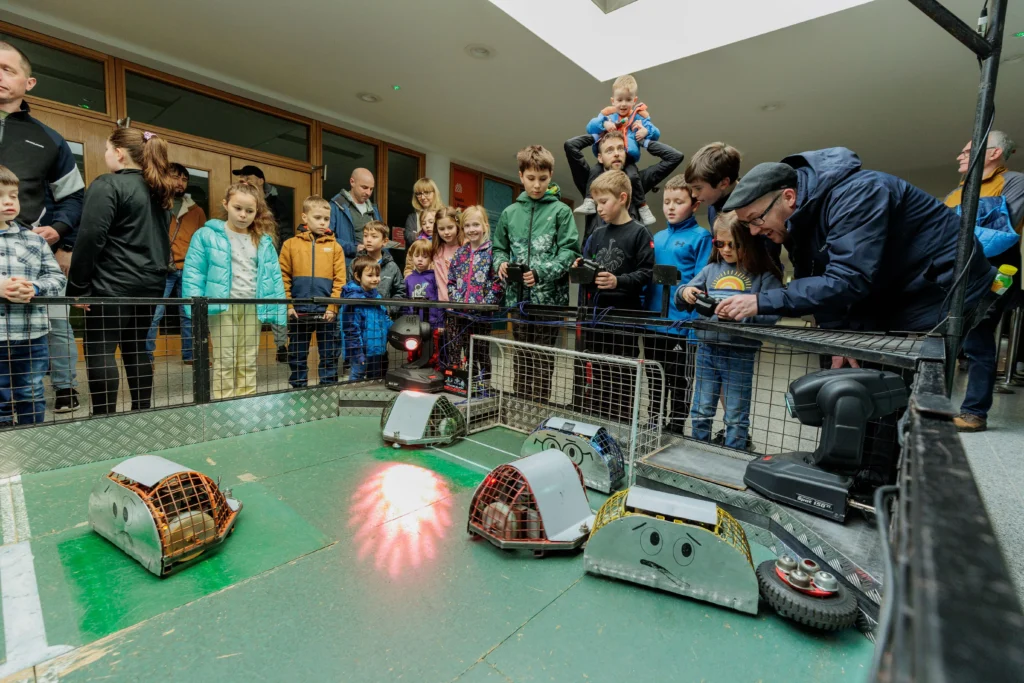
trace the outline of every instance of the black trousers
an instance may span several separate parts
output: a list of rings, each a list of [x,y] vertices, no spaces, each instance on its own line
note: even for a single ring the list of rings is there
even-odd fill
[[[695,372],[695,357],[696,345],[688,342],[688,338],[684,336],[664,335],[650,335],[644,337],[645,359],[660,363],[664,374],[664,394],[660,386],[660,379],[656,379],[654,373],[647,373],[652,393],[652,406],[651,411],[655,416],[664,413],[666,419],[665,428],[668,432],[682,435],[690,412]],[[666,404],[662,405],[663,394]]]
[[[522,349],[516,348],[513,357],[514,391],[518,397],[541,402],[548,402],[550,398],[554,369],[554,355],[533,349]],[[559,327],[555,322],[562,318],[541,314],[526,314],[513,324],[513,337],[515,341],[542,346],[553,347],[558,339]],[[546,320],[553,324],[537,324]]]
[[[447,311],[445,322],[445,332],[443,344],[442,364],[447,369],[467,369],[470,352],[471,334],[489,336],[491,332],[491,322],[479,321]],[[476,343],[473,348],[473,375],[476,381],[489,381],[491,372],[490,347],[489,343]]]
[[[154,315],[155,305],[110,304],[92,305],[85,315],[84,347],[93,415],[116,414],[120,374],[114,357],[119,346],[131,397],[131,411],[151,408],[153,381],[153,368],[147,349],[147,335]]]
[[[586,360],[578,365],[582,370],[582,382],[577,384],[578,410],[614,422],[629,422],[632,417],[636,380],[635,369],[631,366],[592,360]],[[584,327],[579,334],[584,352],[617,356],[635,360],[639,354],[638,337],[629,330],[598,330]]]

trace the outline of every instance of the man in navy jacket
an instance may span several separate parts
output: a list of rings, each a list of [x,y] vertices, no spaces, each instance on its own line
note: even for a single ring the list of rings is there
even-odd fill
[[[937,199],[894,175],[862,169],[858,156],[846,148],[830,148],[790,156],[777,163],[759,164],[741,180],[723,209],[735,213],[753,235],[765,235],[773,242],[786,245],[796,278],[784,289],[728,298],[718,309],[718,316],[739,319],[759,314],[814,315],[819,326],[874,331],[929,331],[945,318],[953,286],[959,217]],[[966,311],[976,306],[996,275],[978,244],[967,267]]]
[[[29,59],[13,45],[0,40],[0,162],[18,176],[21,211],[17,221],[30,227],[47,241],[64,273],[67,274],[81,216],[84,196],[84,182],[68,144],[57,132],[31,116],[29,106],[24,97],[36,84]],[[48,308],[51,331],[48,336],[51,380],[55,391],[54,411],[59,413],[74,412],[79,406],[76,384],[77,347],[68,318],[68,306],[51,304]]]

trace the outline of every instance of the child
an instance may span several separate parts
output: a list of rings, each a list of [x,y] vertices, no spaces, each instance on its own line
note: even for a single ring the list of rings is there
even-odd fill
[[[688,162],[683,173],[686,183],[691,189],[694,200],[707,206],[709,224],[714,226],[717,214],[721,212],[728,198],[738,182],[741,162],[741,154],[737,149],[723,142],[715,142],[706,145],[699,149]]]
[[[607,135],[621,136],[626,146],[627,164],[624,169],[629,176],[635,201],[639,202],[639,215],[644,225],[651,225],[657,222],[645,200],[636,165],[640,157],[640,145],[660,139],[660,131],[650,120],[646,105],[638,102],[637,93],[638,87],[635,78],[629,74],[618,78],[613,84],[613,95],[611,99],[611,106],[605,108],[587,126],[587,132],[593,136],[595,141],[593,148],[596,157],[599,153],[599,145],[602,138]],[[588,192],[584,202],[576,213],[593,214],[596,210],[594,201]]]
[[[387,335],[391,322],[390,318],[383,305],[365,304],[346,304],[343,309],[343,325],[346,356],[351,362],[350,381],[381,379],[385,374],[387,365]],[[352,281],[346,285],[342,292],[342,297],[348,299],[378,299],[382,297],[377,288],[381,281],[381,266],[374,257],[364,254],[356,257],[352,267]]]
[[[45,404],[43,378],[47,371],[49,362],[48,339],[49,326],[46,305],[28,305],[34,296],[62,296],[66,280],[47,242],[41,236],[15,221],[20,212],[18,177],[6,167],[0,166],[0,253],[6,254],[4,278],[0,280],[0,297],[7,299],[6,314],[0,318],[0,427],[13,427],[15,414],[19,425],[43,422],[45,415]]]
[[[505,304],[511,307],[523,303],[540,305],[567,306],[569,302],[568,270],[580,253],[578,232],[570,208],[561,201],[559,187],[551,184],[555,157],[541,145],[532,145],[521,150],[517,155],[520,180],[525,190],[512,205],[504,209],[492,236],[493,267],[505,285]],[[549,398],[555,361],[550,354],[518,351],[514,356],[515,393],[519,396],[545,401]],[[551,324],[531,324],[527,320],[542,320],[543,316],[525,311],[520,322],[513,323],[514,340],[551,347],[557,338],[559,328]],[[507,282],[509,263],[519,264],[524,270],[521,282]],[[440,217],[436,229],[440,229]]]
[[[412,270],[405,278],[405,286],[409,298],[422,300],[439,301],[439,290],[435,274],[431,268],[431,257],[432,247],[429,241],[422,239],[418,239],[409,246],[407,254],[407,261]],[[438,329],[443,326],[444,310],[440,308],[430,308],[428,316],[432,329]],[[407,309],[406,313],[414,313],[416,309]]]
[[[449,206],[438,210],[435,215],[435,224],[431,256],[436,281],[441,284],[438,289],[438,298],[442,301],[448,301],[447,281],[450,262],[455,253],[465,242],[465,238],[461,224],[461,213],[454,207]]]
[[[755,359],[760,342],[714,332],[697,331],[698,344],[694,398],[691,414],[692,434],[694,439],[710,442],[712,421],[717,411],[720,395],[725,405],[725,447],[744,451],[748,446],[749,415]],[[715,225],[713,248],[708,265],[683,288],[676,293],[676,306],[695,303],[698,292],[705,290],[718,300],[739,292],[752,294],[782,287],[780,273],[760,244],[747,230],[740,227],[733,212],[718,215]],[[758,315],[738,322],[773,324],[779,319],[774,315]]]
[[[303,201],[302,222],[295,236],[284,242],[279,260],[285,292],[288,298],[339,297],[346,282],[345,258],[343,249],[329,229],[330,219],[330,205],[323,197],[312,195]],[[319,359],[319,385],[336,384],[338,380],[338,326],[336,321],[338,305],[306,304],[288,305],[288,358],[291,371],[288,383],[294,388],[307,387],[309,345],[315,332]]]
[[[362,247],[357,254],[368,256],[380,265],[380,282],[376,288],[382,298],[393,298],[402,299],[406,298],[406,291],[403,275],[389,252],[383,250],[388,242],[390,231],[382,221],[371,221],[363,227],[363,236]],[[354,272],[350,276],[350,281],[354,282]]]
[[[420,232],[416,239],[425,239],[429,241],[432,239],[437,211],[423,211],[420,216]]]
[[[425,210],[420,215],[420,231],[417,237],[407,246],[406,261],[404,272],[406,279],[413,271],[414,266],[412,261],[411,248],[413,244],[418,241],[424,241],[430,250],[433,237],[433,231],[436,211]],[[431,270],[430,258],[426,270]],[[407,291],[410,291],[407,284]]]
[[[462,214],[463,229],[467,242],[457,250],[451,261],[447,284],[449,301],[456,302],[496,305],[502,297],[502,282],[492,270],[493,254],[489,238],[490,230],[486,211],[481,205],[466,207]],[[471,334],[490,334],[490,322],[475,320],[466,316],[453,315],[450,319],[449,341],[444,346],[457,357],[449,356],[446,366],[464,366],[469,355]],[[474,360],[482,375],[490,375],[489,350],[486,344],[477,346],[477,356]]]
[[[183,297],[284,299],[285,291],[275,243],[277,225],[260,189],[240,183],[229,186],[222,204],[228,220],[210,220],[193,236],[186,256],[183,274]],[[285,325],[287,318],[285,306],[273,304],[244,305],[209,304],[209,332],[214,342],[212,388],[213,397],[218,399],[256,394],[257,357],[260,345],[261,323]]]
[[[591,189],[597,210],[605,225],[596,229],[583,247],[583,257],[596,262],[601,267],[592,284],[581,284],[581,306],[639,311],[643,309],[642,296],[650,280],[655,260],[654,246],[649,230],[629,217],[630,183],[624,171],[612,170],[604,173],[595,180]],[[592,405],[586,408],[608,419],[619,421],[628,419],[633,402],[628,395],[632,383],[626,366],[594,362],[592,370],[593,382]],[[580,330],[584,349],[591,352],[634,358],[638,357],[637,336],[620,331],[597,330],[586,326]]]
[[[709,231],[699,225],[693,215],[700,202],[696,201],[684,177],[678,174],[666,182],[663,193],[663,210],[668,222],[667,228],[654,235],[655,264],[673,266],[679,271],[679,283],[689,283],[707,264],[712,248],[712,237]],[[665,389],[669,394],[665,428],[671,433],[682,435],[685,422],[690,412],[689,396],[692,388],[694,344],[690,330],[680,327],[652,327],[653,334],[644,337],[645,358],[661,363],[665,376]],[[676,291],[683,285],[668,286],[651,284],[647,309],[661,315],[663,297],[667,296],[670,303],[668,317],[675,321],[687,321],[699,316],[696,311],[683,309],[674,304]],[[655,409],[655,414],[661,414],[660,407]]]
[[[741,154],[737,149],[723,142],[714,142],[704,146],[691,158],[684,170],[684,176],[693,193],[694,199],[707,207],[709,225],[714,226],[717,218],[738,183],[741,163]],[[765,237],[758,239],[771,258],[779,272],[783,272],[781,257],[781,245],[776,245]]]

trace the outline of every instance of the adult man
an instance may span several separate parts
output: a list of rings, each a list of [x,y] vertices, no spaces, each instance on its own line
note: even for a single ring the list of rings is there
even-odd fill
[[[253,165],[246,165],[231,172],[237,177],[239,182],[248,184],[263,191],[265,200],[275,219],[277,225],[278,239],[276,245],[279,252],[283,242],[294,234],[293,216],[286,208],[276,188],[265,180],[265,175],[260,167]],[[288,364],[287,333],[287,327],[283,325],[270,324],[277,350],[275,359],[280,363]]]
[[[671,174],[683,160],[683,154],[661,142],[644,140],[648,152],[659,159],[659,163],[639,171],[640,180],[644,193],[649,192]],[[585,195],[587,183],[592,167],[584,158],[583,151],[593,144],[593,135],[583,135],[566,140],[564,147],[574,184],[581,193]],[[599,142],[597,161],[605,170],[622,170],[626,162],[626,151],[625,142],[621,135],[606,135]],[[585,224],[584,243],[602,222],[596,213],[587,216]],[[637,221],[641,220],[632,202],[629,207],[630,216]]]
[[[21,212],[17,221],[30,226],[49,243],[61,268],[67,274],[81,213],[84,194],[84,183],[68,144],[58,133],[32,117],[23,96],[36,85],[30,61],[21,51],[8,43],[0,41],[0,163],[18,175]],[[51,328],[48,338],[51,380],[55,390],[54,410],[59,413],[72,412],[79,407],[76,385],[77,346],[68,319],[68,306],[52,305],[48,311]]]
[[[719,317],[736,320],[759,314],[814,315],[819,326],[882,331],[929,331],[944,319],[953,285],[959,219],[957,215],[925,192],[896,177],[876,171],[863,170],[858,156],[846,148],[830,148],[787,157],[780,163],[761,163],[739,182],[723,209],[735,212],[742,225],[754,235],[765,235],[775,244],[786,244],[796,277],[785,289],[732,297],[721,303],[717,310]],[[996,273],[978,248],[968,264],[966,310],[973,308],[990,287]]]
[[[1011,297],[1003,295],[990,315],[966,335],[963,349],[969,360],[968,382],[960,414],[953,419],[959,431],[974,432],[987,430],[987,415],[993,401],[998,353],[995,329],[1002,314]],[[1006,202],[1009,226],[1020,236],[1024,219],[1024,174],[1007,171],[1005,164],[1015,150],[1013,142],[1005,132],[993,131],[989,135],[986,148],[979,162],[983,164],[980,215],[994,211],[1002,212],[1002,199]],[[1006,264],[1021,269],[1021,243],[1016,241],[999,253],[989,256],[988,261],[995,267]],[[967,173],[970,161],[972,144],[970,140],[958,156],[959,171],[962,175]],[[960,186],[946,197],[945,204],[953,209],[960,205],[963,186],[962,180]],[[1020,290],[1020,273],[1014,279],[1013,291]]]
[[[341,190],[331,199],[331,210],[330,229],[335,235],[338,242],[342,245],[345,254],[347,272],[351,272],[351,263],[363,241],[363,226],[372,220],[381,220],[379,212],[370,199],[375,187],[375,180],[370,171],[364,168],[356,168],[352,173],[350,179],[350,190]]]
[[[182,272],[186,253],[194,233],[205,224],[207,217],[202,207],[198,206],[186,191],[190,177],[186,167],[178,163],[170,164],[172,176],[177,184],[176,193],[173,202],[171,220],[168,230],[171,244],[171,260],[168,271],[164,297],[180,297]],[[192,365],[192,341],[191,320],[185,313],[185,307],[181,305],[179,315],[181,335],[181,355],[184,365]],[[158,304],[147,338],[147,348],[152,362],[159,323],[165,313],[166,307]]]

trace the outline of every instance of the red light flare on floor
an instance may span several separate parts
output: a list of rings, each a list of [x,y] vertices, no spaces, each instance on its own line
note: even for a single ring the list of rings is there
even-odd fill
[[[393,577],[397,577],[406,567],[418,567],[422,562],[434,559],[436,541],[444,537],[446,529],[452,525],[450,492],[444,479],[433,471],[414,465],[397,463],[388,465],[377,471],[361,484],[352,497],[349,526],[358,528],[354,537],[359,560],[364,561],[372,555],[376,569],[385,570]]]

